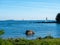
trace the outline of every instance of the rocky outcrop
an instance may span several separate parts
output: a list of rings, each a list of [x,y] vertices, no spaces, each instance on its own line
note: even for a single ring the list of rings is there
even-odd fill
[[[25,34],[28,36],[34,35],[36,33],[31,30],[26,30]]]

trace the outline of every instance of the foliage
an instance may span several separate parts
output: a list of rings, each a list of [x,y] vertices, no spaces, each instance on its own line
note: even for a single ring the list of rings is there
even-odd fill
[[[4,30],[0,30],[0,36],[4,34]]]
[[[53,39],[53,37],[49,35],[47,36],[45,36],[44,39]]]
[[[59,24],[60,20],[60,13],[58,13],[56,17],[56,20]]]
[[[1,41],[0,45],[60,45],[60,39],[42,39],[40,40],[36,39],[32,40],[22,39],[2,39],[2,43]],[[19,40],[17,43],[16,40]]]

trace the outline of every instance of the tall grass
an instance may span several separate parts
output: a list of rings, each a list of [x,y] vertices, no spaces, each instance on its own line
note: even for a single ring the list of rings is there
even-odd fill
[[[60,39],[55,39],[57,38],[53,39],[36,39],[32,40],[22,39],[0,39],[0,45],[60,45]]]

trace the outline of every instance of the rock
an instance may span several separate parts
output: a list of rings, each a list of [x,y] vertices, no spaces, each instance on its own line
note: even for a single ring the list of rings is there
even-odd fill
[[[36,34],[31,30],[27,30],[25,34],[28,36],[30,36],[34,34]]]

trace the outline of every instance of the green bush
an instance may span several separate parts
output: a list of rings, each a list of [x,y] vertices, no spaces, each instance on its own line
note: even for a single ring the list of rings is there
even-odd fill
[[[53,37],[49,35],[45,37],[43,38],[45,39],[53,39]]]
[[[0,39],[2,34],[3,35],[5,33],[4,30],[0,30]]]

